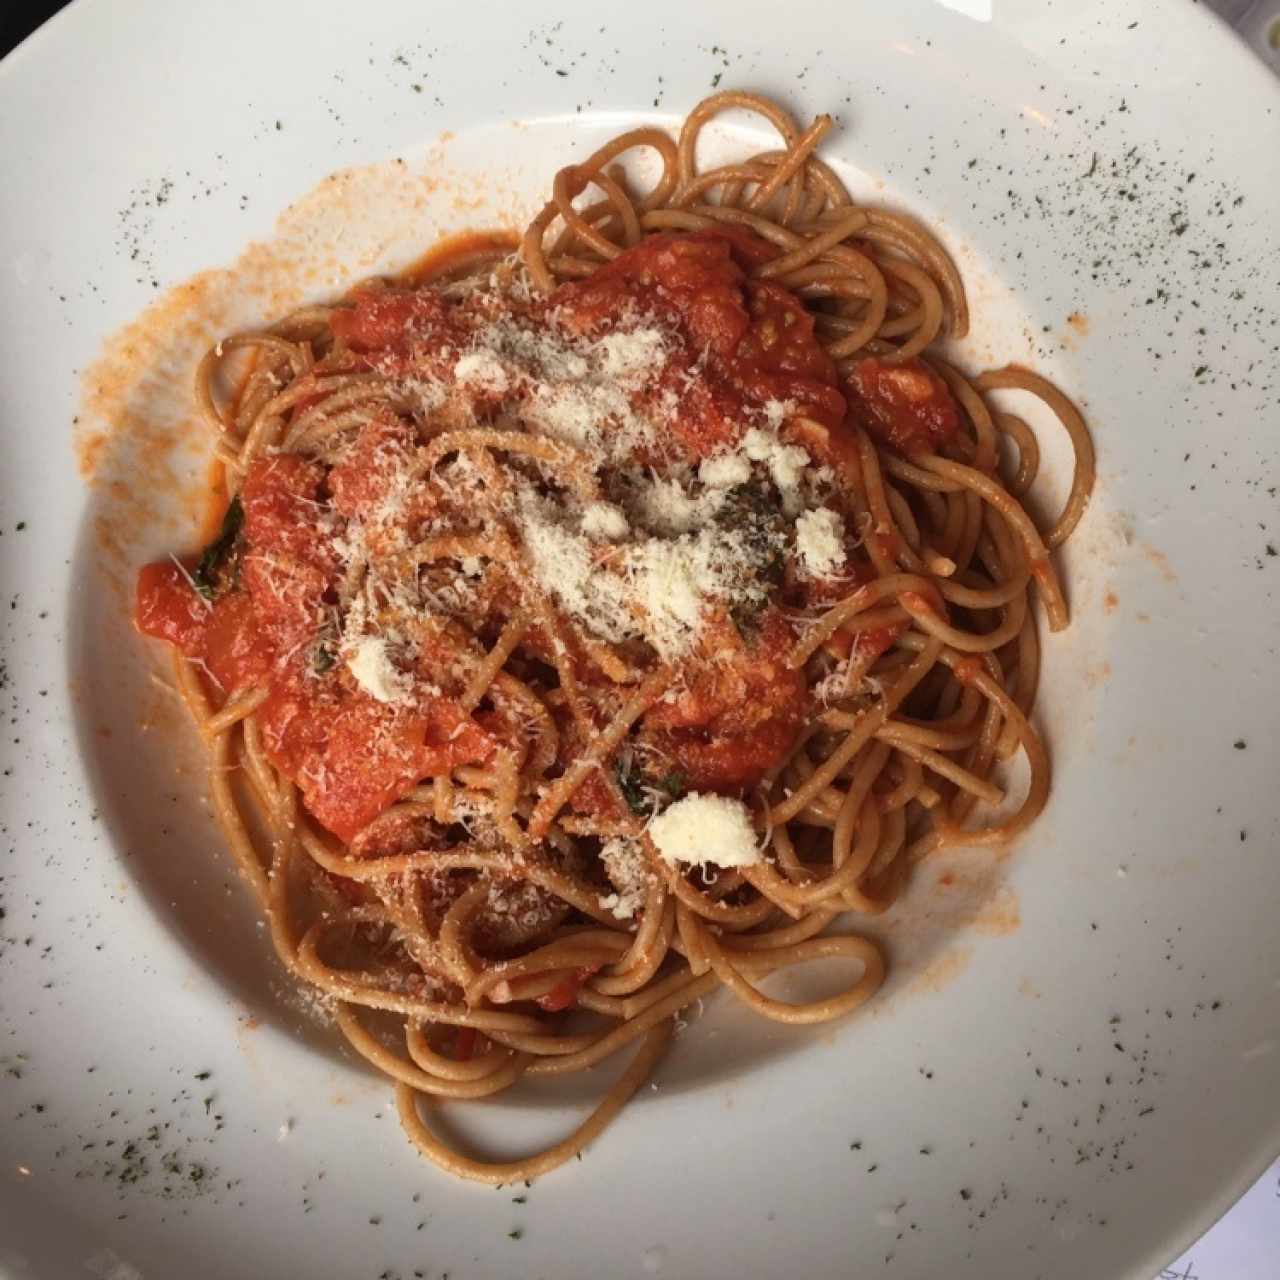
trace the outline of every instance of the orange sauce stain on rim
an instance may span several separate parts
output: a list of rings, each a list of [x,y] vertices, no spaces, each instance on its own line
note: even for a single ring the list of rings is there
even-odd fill
[[[1009,936],[1017,932],[1021,926],[1020,902],[1012,889],[1005,885],[999,887],[987,902],[982,906],[972,922],[972,926],[978,933],[988,936]]]
[[[1095,689],[1107,681],[1113,672],[1110,662],[1104,661],[1086,668],[1084,677],[1086,685],[1091,689]]]
[[[1090,328],[1089,322],[1087,318],[1083,313],[1077,311],[1070,313],[1067,317],[1067,323],[1079,336],[1087,336]]]
[[[1158,571],[1165,582],[1171,584],[1178,583],[1178,576],[1165,553],[1149,544],[1143,543],[1141,547],[1142,552],[1148,560]]]
[[[967,970],[973,955],[972,948],[965,946],[952,946],[933,959],[903,990],[908,994],[937,994],[949,986]]]
[[[1001,882],[999,866],[1008,855],[1008,847],[982,850],[970,850],[959,853],[929,883],[925,875],[919,909],[956,931],[971,928],[989,936],[1008,936],[1020,929],[1021,919],[1019,901],[1013,889]]]
[[[518,225],[527,217],[514,184],[499,173],[467,171],[453,165],[443,135],[414,166],[395,160],[334,172],[283,210],[267,237],[252,243],[228,266],[200,271],[151,299],[138,315],[106,338],[96,359],[81,372],[80,408],[73,422],[73,450],[79,472],[93,493],[88,516],[96,565],[106,583],[123,599],[130,598],[135,567],[158,554],[195,550],[215,535],[227,500],[219,468],[210,461],[212,434],[199,412],[193,391],[194,371],[205,352],[223,336],[267,325],[307,302],[338,298],[375,272],[387,272],[388,260],[410,258],[448,226],[450,211],[464,208],[493,230],[446,237],[406,270],[406,281],[458,267],[468,254],[500,255],[513,251],[517,235],[500,227]]]
[[[1005,882],[1003,865],[1018,841],[1005,846],[979,849],[949,849],[933,855],[918,867],[901,903],[892,908],[883,930],[875,933],[890,954],[890,991],[869,1006],[873,1017],[880,1008],[891,1012],[901,997],[939,993],[966,972],[975,952],[970,940],[979,937],[1009,937],[1020,931],[1022,920],[1019,899],[1014,889]]]

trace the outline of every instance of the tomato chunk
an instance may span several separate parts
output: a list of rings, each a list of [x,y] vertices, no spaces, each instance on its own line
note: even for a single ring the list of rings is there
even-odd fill
[[[211,605],[192,588],[189,574],[172,561],[146,565],[139,573],[136,596],[135,619],[139,631],[174,645],[186,656],[202,664],[203,675],[223,694],[232,694],[265,677],[270,669],[274,650],[255,619],[250,598],[244,591],[231,591]]]
[[[548,992],[536,999],[535,1003],[548,1012],[559,1012],[577,1005],[580,989],[587,979],[597,972],[599,966],[580,967],[568,974]]]
[[[297,783],[314,818],[346,842],[424,778],[444,772],[458,764],[485,762],[496,748],[495,741],[448,699],[429,700],[423,707],[387,705],[358,690],[351,690],[335,679],[320,681],[310,677],[295,660],[285,678],[278,680],[260,712],[264,744],[274,762]]]
[[[144,566],[139,573],[135,596],[135,619],[138,629],[145,634],[172,644],[188,656],[201,656],[203,638],[208,619],[209,605],[192,587],[189,573],[172,561],[162,561]]]
[[[785,758],[795,741],[809,704],[804,672],[787,668],[784,658],[794,639],[779,610],[770,610],[761,621],[759,635],[751,645],[742,642],[727,621],[721,631],[714,661],[696,664],[686,685],[673,700],[658,703],[642,720],[641,739],[681,771],[690,789],[733,793],[751,787]]]
[[[959,406],[944,380],[917,357],[898,364],[890,364],[876,357],[868,357],[856,362],[848,382],[852,410],[870,433],[904,453],[913,454],[935,451],[953,438],[961,426]]]
[[[553,296],[553,305],[577,330],[595,331],[628,313],[672,315],[687,347],[673,357],[667,390],[679,389],[680,406],[672,428],[694,457],[705,457],[741,435],[742,401],[758,408],[772,401],[790,404],[794,412],[834,427],[844,420],[846,406],[834,364],[815,336],[813,318],[791,292],[774,284],[750,279],[746,269],[774,256],[772,246],[746,232],[737,230],[657,235],[646,238],[583,281],[565,284]]]
[[[386,289],[363,292],[357,295],[353,307],[335,310],[329,320],[333,335],[357,352],[370,352],[400,345],[417,333],[425,333],[434,325],[442,323],[448,314],[447,306],[438,294],[428,291]]]

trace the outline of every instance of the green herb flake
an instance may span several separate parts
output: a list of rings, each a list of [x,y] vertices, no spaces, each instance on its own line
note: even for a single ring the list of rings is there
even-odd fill
[[[243,507],[237,495],[229,503],[217,538],[204,549],[192,575],[196,590],[206,600],[212,602],[232,587],[238,577],[239,561],[239,540],[243,525]]]
[[[687,788],[687,776],[682,770],[672,769],[657,784],[657,788],[673,802],[683,797]]]
[[[736,486],[729,490],[715,517],[716,523],[724,529],[742,533],[745,550],[758,580],[766,587],[779,587],[784,580],[786,533],[781,509],[770,487],[763,483],[753,482]],[[768,591],[759,588],[749,598],[733,605],[729,612],[735,625],[744,636],[755,624],[768,599]]]
[[[615,766],[615,771],[620,790],[629,807],[635,815],[649,815],[652,811],[652,803],[644,788],[641,775],[632,769],[630,760],[620,759]]]

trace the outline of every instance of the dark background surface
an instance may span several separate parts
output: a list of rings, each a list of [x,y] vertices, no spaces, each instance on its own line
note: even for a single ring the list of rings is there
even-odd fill
[[[68,0],[9,0],[9,4],[0,0],[0,57],[6,54],[36,28],[65,5]]]

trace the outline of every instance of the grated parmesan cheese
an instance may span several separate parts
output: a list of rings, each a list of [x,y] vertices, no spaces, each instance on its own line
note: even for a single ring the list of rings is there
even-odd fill
[[[841,516],[827,507],[803,512],[795,522],[796,546],[802,572],[810,578],[829,577],[844,564],[846,556],[844,544],[844,525]]]
[[[573,532],[566,509],[526,488],[520,496],[520,526],[534,578],[574,620],[602,639],[616,643],[629,638],[644,638],[666,660],[676,660],[697,641],[707,606],[716,601],[760,600],[766,589],[754,575],[753,562],[740,532],[712,526],[673,537],[656,536],[630,526],[633,539],[603,557],[600,545],[588,537],[597,521],[613,523],[614,516],[590,516],[592,507],[610,504],[589,504],[581,519],[582,532]]]
[[[387,640],[377,636],[363,636],[355,644],[353,651],[346,656],[346,665],[361,688],[382,703],[395,703],[407,700],[411,690],[411,678],[392,665],[387,650]]]
[[[712,489],[727,489],[748,483],[752,475],[749,459],[738,453],[729,453],[705,459],[699,467],[699,478],[704,485]]]
[[[802,487],[805,471],[810,462],[810,456],[804,447],[784,443],[761,429],[753,428],[743,436],[742,450],[748,459],[765,464],[782,498],[785,513],[793,517],[803,508]]]
[[[774,398],[766,401],[762,407],[768,425],[775,432],[780,430],[785,421],[796,415],[797,407],[795,403],[789,400],[785,401]]]
[[[601,898],[600,907],[610,911],[618,920],[631,920],[643,906],[648,889],[655,879],[654,873],[649,868],[643,849],[637,840],[623,837],[615,837],[605,842],[600,851],[600,858],[609,879],[616,891]]]
[[[605,377],[629,381],[646,380],[662,367],[666,359],[666,344],[663,333],[653,327],[623,332],[615,332],[601,339],[599,343],[602,371]]]
[[[594,541],[620,541],[626,538],[630,532],[630,527],[623,511],[613,504],[601,501],[588,504],[583,513],[581,525],[583,534]]]
[[[509,410],[526,428],[588,452],[594,461],[627,461],[639,446],[650,448],[665,435],[659,429],[669,421],[677,406],[674,398],[661,397],[644,409],[632,404],[632,394],[648,387],[667,366],[667,336],[652,326],[619,331],[591,341],[568,330],[552,312],[547,326],[532,329],[512,315],[498,315],[474,335],[476,349],[456,362],[455,375],[460,384],[502,395],[519,388],[526,394]]]
[[[688,534],[671,541],[651,539],[629,551],[626,564],[635,595],[646,616],[645,637],[667,661],[677,659],[693,645],[701,626],[704,608],[714,597],[737,599],[757,588],[743,577],[746,552],[739,535],[716,529],[705,529],[695,536]]]
[[[426,415],[432,415],[443,406],[449,398],[449,391],[443,383],[430,376],[403,377],[399,384],[410,398],[416,401],[419,408]]]
[[[723,796],[693,792],[675,802],[650,824],[649,833],[660,856],[670,864],[711,865],[723,868],[752,866],[762,862],[761,852],[749,811],[741,801]]]
[[[710,502],[691,496],[682,483],[683,469],[677,469],[672,475],[649,477],[635,486],[631,502],[633,518],[647,528],[658,533],[673,535],[686,533],[697,527],[713,514],[720,498],[718,494]]]
[[[555,597],[565,610],[597,635],[608,641],[619,642],[634,633],[625,596],[624,583],[614,574],[597,567],[592,560],[592,544],[583,536],[574,534],[558,523],[549,503],[541,502],[531,493],[525,493],[521,518],[521,528],[535,577],[543,588]]]
[[[509,386],[508,372],[499,358],[492,350],[481,349],[461,357],[454,366],[454,375],[458,382],[465,386],[469,385],[497,395],[505,394]]]
[[[487,534],[495,523],[519,535],[529,575],[576,627],[606,643],[643,640],[669,663],[693,650],[715,609],[762,605],[772,590],[751,511],[723,518],[732,490],[768,476],[791,520],[821,501],[817,465],[804,448],[784,442],[778,434],[796,408],[779,399],[746,409],[738,445],[692,465],[682,461],[676,424],[683,403],[670,384],[672,370],[692,384],[702,375],[702,363],[672,365],[671,357],[685,354],[685,339],[649,315],[629,311],[605,335],[589,336],[571,311],[524,311],[507,285],[494,276],[462,346],[432,350],[418,368],[387,374],[426,420],[421,436],[478,421],[557,440],[581,455],[570,463],[583,482],[566,486],[562,468],[524,459],[505,460],[501,485],[465,451],[442,458],[424,478],[416,445],[397,441],[375,451],[377,495],[339,523],[330,540],[339,557],[338,600],[328,624],[339,632],[343,659],[362,689],[383,703],[401,702],[422,691],[422,680],[394,665],[415,652],[406,633],[386,630],[386,617],[467,618],[486,607],[491,577],[482,556],[460,556],[461,570],[424,564],[409,578],[385,568],[423,538]],[[793,551],[804,574],[838,563],[830,512],[797,521]]]

